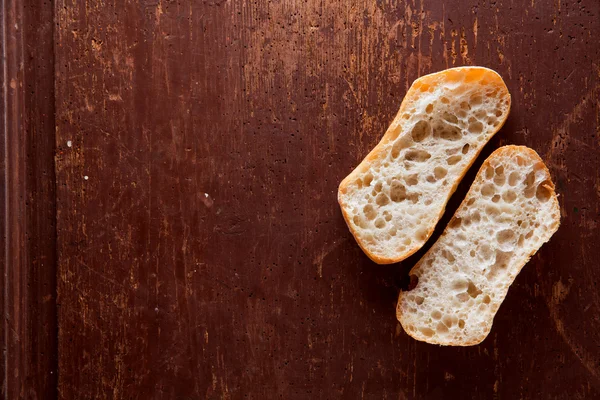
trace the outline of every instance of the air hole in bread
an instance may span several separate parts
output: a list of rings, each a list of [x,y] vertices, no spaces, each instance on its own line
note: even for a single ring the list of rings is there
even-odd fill
[[[442,313],[440,311],[436,310],[435,310],[431,312],[431,317],[435,320],[440,320],[442,317]]]
[[[487,116],[486,111],[482,109],[475,111],[474,115],[476,119],[480,120],[480,121],[484,120]]]
[[[426,151],[417,149],[413,150],[408,150],[405,157],[407,161],[423,162],[427,160],[431,157],[431,154]]]
[[[415,296],[415,302],[418,306],[419,305],[423,304],[424,300],[424,297],[420,296]]]
[[[455,322],[456,317],[448,315],[444,315],[446,316],[443,316],[442,321],[448,328],[452,328],[452,327],[456,321]],[[468,295],[467,296],[468,298]]]
[[[363,182],[365,186],[370,186],[373,179],[373,175],[369,173],[366,173],[363,178]]]
[[[469,282],[466,280],[461,279],[453,281],[451,286],[454,291],[458,293],[466,292],[468,288]]]
[[[444,178],[447,174],[447,170],[444,168],[440,166],[434,168],[434,175],[437,180]]]
[[[487,205],[485,209],[487,215],[494,217],[496,217],[500,215],[500,210],[496,207],[491,205]]]
[[[448,158],[447,157],[447,161],[448,165],[454,165],[458,163],[462,158],[460,155],[455,155]]]
[[[458,325],[460,329],[464,329],[465,325],[465,321],[462,319],[460,319],[458,323]]]
[[[385,219],[379,218],[375,221],[375,226],[376,228],[381,229],[385,227],[386,225]]]
[[[396,227],[392,227],[389,231],[389,234],[392,236],[396,236],[397,232],[397,228]]]
[[[456,217],[456,216],[452,218],[448,225],[451,228],[457,228],[461,226],[462,220],[460,217]]]
[[[473,197],[469,199],[466,204],[468,206],[470,206],[475,203],[476,199],[477,198]]]
[[[497,108],[495,111],[496,118],[497,117],[501,117],[503,113],[501,109]]]
[[[448,112],[444,112],[442,116],[443,119],[453,124],[458,124],[458,118],[454,115]]]
[[[422,120],[416,123],[412,129],[411,132],[412,139],[416,142],[421,142],[426,138],[431,135],[431,126],[429,122]]]
[[[466,102],[461,102],[460,105],[460,109],[465,110],[463,111],[467,111],[471,109],[470,105]]]
[[[416,237],[418,241],[425,241],[427,238],[427,231],[423,228],[416,230]]]
[[[436,327],[436,332],[439,334],[444,334],[448,333],[449,330],[448,329],[442,322],[439,322]]]
[[[360,227],[361,228],[365,229],[367,226],[367,224],[365,220],[360,216],[357,215],[353,217],[353,221],[355,225]]]
[[[469,281],[467,291],[468,295],[472,298],[476,298],[478,296],[482,293],[482,291],[478,289],[476,285],[473,282]]]
[[[483,299],[483,303],[485,304],[489,304],[491,301],[491,299],[489,295],[485,295]]]
[[[376,204],[379,206],[384,206],[388,204],[389,202],[390,201],[388,196],[384,193],[379,193],[377,196],[376,200]]]
[[[492,258],[493,254],[493,252],[490,246],[486,244],[480,245],[479,252],[484,260],[489,260]]]
[[[469,254],[471,257],[475,257],[476,255],[476,254],[475,250],[471,250]]]
[[[521,178],[521,176],[518,172],[514,171],[509,176],[508,182],[510,186],[516,186]]]
[[[552,194],[551,187],[551,182],[547,180],[540,183],[537,187],[536,192],[536,196],[537,200],[543,203],[548,201],[550,198]]]
[[[414,174],[407,177],[406,177],[405,181],[407,185],[412,186],[417,185],[418,183],[418,174]]]
[[[512,203],[516,200],[517,196],[515,192],[511,190],[509,190],[503,194],[502,197],[504,201],[508,203]]]
[[[419,330],[424,336],[428,337],[432,337],[435,333],[432,329],[425,327],[420,327]]]
[[[496,203],[499,202],[500,198],[500,195],[496,194],[492,197],[491,201],[492,199],[492,202]]]
[[[460,149],[460,147],[453,147],[445,150],[445,153],[448,155],[453,155],[458,153]]]
[[[380,192],[382,189],[382,184],[381,182],[377,182],[375,185],[374,189],[376,192]]]
[[[526,177],[524,182],[526,187],[525,186],[524,196],[527,198],[531,198],[535,195],[536,189],[534,186],[535,180],[535,174],[532,170],[530,173],[528,173]]]
[[[486,197],[490,197],[494,195],[495,193],[495,189],[494,185],[490,184],[491,183],[487,183],[482,186],[480,191],[483,196]]]
[[[473,134],[480,134],[483,130],[483,125],[481,122],[477,121],[476,122],[470,123],[468,127],[468,131]]]
[[[447,250],[443,250],[442,252],[442,256],[448,260],[449,262],[453,262],[455,261],[455,257],[454,256],[451,252]]]
[[[402,136],[404,137],[401,137],[395,141],[392,147],[391,156],[394,159],[398,158],[399,155],[402,150],[411,146],[411,139],[406,136]]]
[[[372,220],[376,218],[377,216],[377,212],[374,207],[370,204],[368,204],[364,206],[363,211],[364,215],[366,216],[368,220]]]
[[[441,97],[441,99],[440,99],[443,104],[447,104],[449,103],[449,99],[445,97]]]
[[[456,141],[462,139],[462,134],[459,128],[455,126],[444,123],[440,123],[433,128],[433,133],[435,137],[439,137],[445,140],[452,141]]]
[[[506,178],[504,174],[504,170],[503,166],[500,166],[495,169],[494,183],[498,186],[502,186],[506,183]]]
[[[514,241],[515,237],[515,232],[511,229],[504,229],[497,233],[496,238],[498,242],[501,247]]]
[[[425,108],[426,113],[430,114],[431,112],[432,114],[433,110],[434,107],[432,103],[431,102],[428,106],[427,104],[426,110]]]
[[[470,146],[468,143],[464,145],[461,151],[462,153],[463,154],[467,154],[469,152]]]
[[[406,246],[409,246],[412,242],[411,238],[410,237],[406,237],[403,242]]]
[[[488,280],[492,280],[502,272],[505,270],[512,256],[512,252],[505,252],[500,250],[496,250],[495,262],[491,266],[487,275],[486,276]]]
[[[488,166],[485,171],[485,178],[489,180],[490,179],[493,177],[494,173],[494,169],[490,166]]]
[[[392,183],[390,187],[390,197],[392,201],[396,202],[400,202],[406,200],[407,196],[406,189],[406,187],[396,180],[392,180]]]
[[[535,173],[534,171],[530,171],[526,176],[524,182],[524,183],[528,188],[532,186],[535,182]]]
[[[480,95],[472,95],[469,100],[471,106],[477,106],[481,104],[483,99],[482,98]]]

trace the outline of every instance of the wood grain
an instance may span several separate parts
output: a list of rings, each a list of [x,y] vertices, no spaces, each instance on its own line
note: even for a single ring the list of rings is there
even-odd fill
[[[57,186],[60,397],[97,399],[272,398],[297,399],[329,398],[426,399],[457,398],[591,399],[600,396],[598,260],[599,169],[600,4],[594,1],[348,1],[98,1],[56,0],[56,172]],[[508,123],[490,143],[453,198],[440,228],[453,212],[482,160],[501,144],[523,144],[534,148],[548,164],[561,197],[562,227],[521,272],[498,313],[491,335],[479,347],[443,348],[416,342],[403,333],[394,316],[395,300],[407,272],[423,252],[396,266],[375,266],[361,252],[345,226],[336,201],[337,185],[380,139],[412,81],[423,74],[458,65],[484,65],[501,73],[514,99]]]
[[[2,88],[0,106],[2,117],[0,132],[0,175],[1,179],[0,202],[4,207],[0,213],[0,225],[3,239],[0,248],[0,269],[2,280],[0,334],[2,338],[2,346],[0,395],[5,399],[49,399],[57,397],[57,324],[56,297],[56,199],[54,165],[55,126],[54,121],[54,85],[53,10],[51,3],[34,0],[20,1],[3,1],[0,6],[1,22],[0,41],[3,53],[1,68]]]

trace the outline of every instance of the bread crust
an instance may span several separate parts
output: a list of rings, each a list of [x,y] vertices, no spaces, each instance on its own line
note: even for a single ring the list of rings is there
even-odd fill
[[[490,160],[505,153],[516,153],[526,154],[537,161],[536,167],[542,169],[547,173],[550,183],[548,188],[550,192],[550,198],[553,203],[553,207],[557,209],[559,216],[554,229],[549,234],[549,239],[557,231],[560,225],[560,209],[554,183],[552,182],[550,173],[547,167],[539,155],[532,149],[524,146],[508,145],[497,149],[486,159],[478,171],[477,176],[483,173],[490,163]],[[493,319],[487,322],[485,331],[478,337],[468,341],[457,341],[443,342],[423,336],[414,335],[407,329],[403,322],[403,315],[400,306],[403,298],[408,292],[401,291],[399,295],[396,311],[396,316],[398,320],[407,334],[417,340],[433,344],[455,346],[470,346],[479,344],[487,337],[493,324]],[[530,259],[539,249],[538,247],[528,255],[522,263],[516,266],[515,278]],[[472,196],[467,195],[463,200],[454,215],[458,214]],[[438,240],[439,241],[443,239],[447,231],[451,229],[448,225]],[[414,270],[418,267],[421,261],[419,261],[411,270],[408,274],[412,275]],[[426,258],[433,249],[433,247],[424,255],[422,259]]]
[[[387,155],[384,148],[393,137],[395,130],[402,126],[402,116],[410,105],[416,100],[417,91],[420,86],[434,83],[454,71],[459,71],[467,74],[467,77],[487,74],[486,78],[499,82],[505,89],[508,111],[500,121],[497,127],[489,134],[488,141],[501,129],[509,115],[511,103],[511,97],[504,82],[498,73],[488,68],[482,67],[455,67],[421,77],[414,81],[403,100],[396,116],[380,141],[363,160],[340,184],[338,190],[338,202],[347,225],[363,252],[373,261],[378,264],[390,264],[400,262],[418,251],[431,236],[437,224],[444,213],[448,200],[455,191],[464,176],[474,162],[484,146],[483,146],[472,156],[471,160],[465,167],[448,192],[446,197],[433,225],[427,231],[423,243],[416,243],[404,252],[394,257],[382,257],[371,252],[364,244],[350,222],[350,217],[347,211],[347,205],[344,201],[343,194],[347,189],[348,185],[352,182],[376,160]]]

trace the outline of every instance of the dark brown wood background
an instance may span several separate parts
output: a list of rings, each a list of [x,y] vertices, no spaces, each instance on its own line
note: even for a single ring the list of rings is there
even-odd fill
[[[119,399],[273,398],[292,399],[362,398],[373,399],[600,399],[600,228],[600,3],[594,0],[468,1],[188,1],[146,0],[142,1],[8,0],[3,2],[3,160],[2,223],[6,246],[2,247],[4,356],[2,362],[4,398]],[[498,70],[511,90],[513,107],[507,124],[489,144],[452,199],[438,230],[445,226],[484,158],[502,144],[522,144],[534,148],[548,164],[560,195],[562,227],[520,273],[498,313],[491,334],[479,347],[447,348],[416,342],[404,333],[395,318],[395,301],[410,268],[430,245],[400,265],[377,266],[362,254],[346,227],[336,202],[337,185],[381,138],[412,81],[421,75],[458,65],[482,65]]]

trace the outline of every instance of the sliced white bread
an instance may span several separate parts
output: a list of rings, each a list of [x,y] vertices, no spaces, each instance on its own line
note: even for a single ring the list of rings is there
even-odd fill
[[[422,77],[415,81],[405,96],[398,113],[380,142],[366,157],[339,185],[338,200],[348,227],[363,250],[376,263],[387,264],[401,261],[421,248],[430,236],[443,212],[449,198],[483,147],[505,122],[510,108],[510,95],[504,82],[496,72],[483,67],[463,67],[450,69]]]
[[[505,146],[495,151],[483,164],[468,193],[440,238],[410,272],[412,285],[417,284],[411,290],[400,293],[397,309],[397,317],[406,332],[415,339],[435,344],[463,346],[478,344],[485,339],[491,329],[494,317],[514,279],[531,256],[547,241],[559,227],[560,215],[559,205],[548,169],[535,151],[523,146]]]

